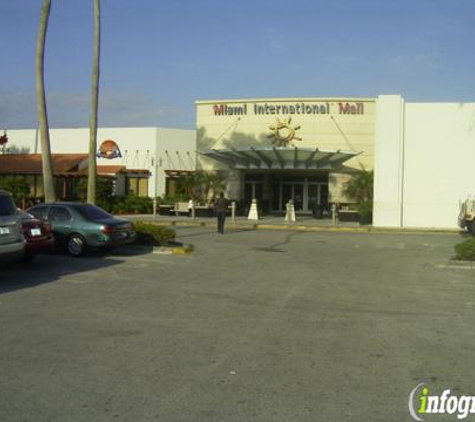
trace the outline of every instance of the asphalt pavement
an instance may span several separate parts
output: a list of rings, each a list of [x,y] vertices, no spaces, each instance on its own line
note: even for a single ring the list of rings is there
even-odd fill
[[[398,234],[253,230],[249,228],[233,228],[220,235],[211,227],[177,227],[178,239],[196,246],[191,255],[161,255],[150,249],[124,249],[109,255],[93,254],[76,260],[65,255],[41,256],[31,264],[0,268],[0,422],[181,421],[257,421],[411,421],[407,402],[412,389],[424,381],[434,392],[450,389],[456,394],[475,395],[475,376],[471,371],[475,339],[472,333],[475,320],[475,266],[451,261],[454,245],[464,240],[459,234]],[[455,415],[428,415],[426,420],[456,420]]]

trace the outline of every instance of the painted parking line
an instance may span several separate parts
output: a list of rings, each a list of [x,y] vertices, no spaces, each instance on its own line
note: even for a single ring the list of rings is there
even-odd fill
[[[471,270],[475,270],[475,264],[470,262],[462,262],[458,264],[452,263],[441,263],[436,265],[437,268],[452,269]]]

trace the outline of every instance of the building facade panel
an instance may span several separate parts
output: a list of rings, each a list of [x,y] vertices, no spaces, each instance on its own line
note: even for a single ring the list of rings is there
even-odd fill
[[[331,202],[344,202],[349,200],[343,196],[342,184],[348,179],[343,173],[365,169],[370,171],[373,167],[375,100],[367,98],[277,98],[271,99],[218,100],[196,102],[197,124],[197,148],[199,152],[214,150],[214,154],[199,154],[197,161],[197,169],[222,172],[227,178],[227,192],[229,197],[243,201],[248,206],[253,197],[264,204],[264,208],[272,212],[285,210],[285,204],[290,199],[294,201],[297,212],[312,212],[315,206],[328,208]],[[350,153],[344,165],[338,165],[332,154],[339,151]],[[318,160],[313,163],[312,151],[318,151]],[[234,150],[234,162],[227,160]],[[275,157],[269,157],[269,151],[274,151]]]
[[[404,199],[404,217],[403,226],[408,227],[427,227],[450,228],[456,227],[459,205],[459,201],[475,193],[475,168],[473,159],[475,155],[475,104],[445,103],[432,104],[424,103],[406,103],[405,122]]]

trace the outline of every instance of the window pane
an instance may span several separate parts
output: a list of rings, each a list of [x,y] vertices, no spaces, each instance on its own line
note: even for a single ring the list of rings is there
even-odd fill
[[[101,208],[93,205],[87,204],[83,204],[85,205],[80,205],[75,207],[75,209],[81,213],[82,215],[91,220],[96,220],[110,218],[112,217],[112,215],[108,213]]]
[[[39,219],[43,219],[45,218],[47,213],[48,207],[44,206],[37,206],[27,211],[34,216]]]
[[[66,208],[60,207],[52,207],[50,211],[49,216],[50,221],[55,222],[62,222],[69,221],[73,218],[72,217],[70,213]]]
[[[139,180],[138,178],[139,188],[139,196],[148,196],[148,178],[140,178]]]
[[[5,216],[14,215],[16,212],[16,208],[12,199],[9,195],[0,195],[0,216]]]
[[[133,194],[137,195],[137,179],[135,178],[127,178],[127,193],[129,194]]]

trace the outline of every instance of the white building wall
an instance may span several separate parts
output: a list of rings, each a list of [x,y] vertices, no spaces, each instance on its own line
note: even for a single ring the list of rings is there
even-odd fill
[[[475,194],[475,103],[405,103],[400,96],[380,96],[377,101],[375,137],[375,170],[374,213],[373,224],[378,227],[449,228],[456,228],[459,202],[470,194]]]
[[[195,170],[196,166],[196,131],[164,128],[157,128],[155,136],[156,141],[156,152],[158,172],[157,189],[159,197],[165,193],[165,170],[177,170],[188,171]]]
[[[399,95],[387,95],[378,97],[376,104],[375,135],[374,196],[373,224],[377,226],[390,227],[400,227],[402,222],[402,200],[403,194],[402,190],[403,176],[404,144],[403,130],[404,124],[404,100]]]
[[[406,107],[405,138],[403,226],[407,227],[444,228],[457,228],[459,200],[475,193],[475,104],[471,103],[407,103]]]

